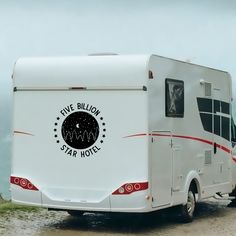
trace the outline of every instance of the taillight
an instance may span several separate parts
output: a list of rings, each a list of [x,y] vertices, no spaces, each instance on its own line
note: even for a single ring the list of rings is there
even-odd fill
[[[138,183],[127,183],[123,185],[113,192],[112,194],[115,195],[130,194],[137,191],[140,191],[148,189],[148,182],[140,182]]]
[[[17,185],[23,188],[24,189],[38,191],[38,188],[31,183],[28,179],[19,177],[11,176],[10,179],[10,183],[13,184]]]

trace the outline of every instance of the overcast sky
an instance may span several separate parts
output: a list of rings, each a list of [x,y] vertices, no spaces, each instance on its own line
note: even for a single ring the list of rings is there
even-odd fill
[[[229,71],[234,81],[233,86],[236,92],[236,1],[218,0],[207,1],[199,0],[174,1],[166,0],[118,0],[43,0],[39,1],[27,0],[0,0],[0,119],[1,123],[0,130],[0,179],[8,183],[10,144],[11,98],[11,77],[13,66],[17,58],[24,56],[69,56],[84,55],[99,52],[113,52],[121,54],[133,54],[152,53],[182,60],[189,60],[194,63]],[[5,167],[1,163],[6,163]]]

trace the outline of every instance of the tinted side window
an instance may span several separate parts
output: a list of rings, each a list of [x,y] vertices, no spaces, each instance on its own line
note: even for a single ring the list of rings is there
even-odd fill
[[[166,79],[165,82],[165,92],[166,96],[165,100],[166,104],[166,116],[169,117],[184,117],[184,82],[179,80],[170,79]]]
[[[233,119],[231,116],[231,140],[234,142],[236,142],[236,127]]]

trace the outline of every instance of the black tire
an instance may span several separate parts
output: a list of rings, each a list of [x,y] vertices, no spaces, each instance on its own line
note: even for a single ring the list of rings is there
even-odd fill
[[[187,202],[186,204],[181,206],[181,218],[182,222],[187,223],[192,222],[194,218],[194,211],[195,213],[196,204],[195,193],[191,187],[190,188],[188,192]]]
[[[67,211],[69,215],[76,217],[78,217],[83,216],[84,212],[80,211],[73,210],[69,210]]]
[[[229,195],[229,196],[236,197],[236,188],[234,188],[234,189]]]
[[[228,205],[228,207],[232,207],[235,208],[236,207],[236,188],[232,191],[233,192],[229,194],[229,196],[234,197],[235,197],[235,199],[231,200],[231,201]]]

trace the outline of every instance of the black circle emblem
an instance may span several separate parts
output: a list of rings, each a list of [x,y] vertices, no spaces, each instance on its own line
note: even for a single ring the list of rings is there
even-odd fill
[[[90,114],[86,112],[78,111],[80,112],[75,112],[69,115],[63,122],[61,128],[61,133],[64,140],[67,144],[73,148],[78,149],[85,149],[93,145],[96,141],[99,135],[99,125],[96,119]]]

